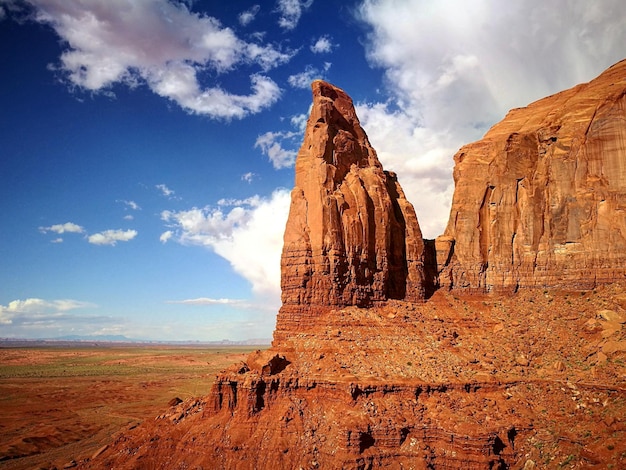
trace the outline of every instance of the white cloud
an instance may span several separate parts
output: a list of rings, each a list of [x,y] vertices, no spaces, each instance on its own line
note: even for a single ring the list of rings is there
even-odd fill
[[[256,207],[262,203],[263,199],[258,195],[255,195],[250,197],[242,199],[227,198],[223,198],[217,201],[217,206],[243,206],[243,205],[252,207]]]
[[[301,134],[294,132],[270,132],[263,134],[258,137],[255,143],[255,148],[259,147],[264,155],[267,155],[275,169],[287,168],[293,166],[298,151],[283,148],[282,142],[291,140]]]
[[[123,217],[124,220],[130,221],[134,220],[134,217],[132,215],[128,214]]]
[[[189,210],[176,212],[164,211],[161,218],[169,225],[179,243],[193,245],[198,245],[212,248],[216,253],[229,261],[235,271],[250,282],[255,293],[268,296],[278,305],[280,293],[280,256],[282,248],[282,239],[290,202],[290,191],[278,188],[269,198],[253,198],[254,204],[237,206],[226,212],[218,208],[193,208]]]
[[[124,204],[129,208],[133,210],[141,210],[141,207],[135,202],[131,200],[122,200],[118,202],[120,202]]]
[[[302,114],[295,115],[290,118],[290,121],[292,125],[296,128],[303,134],[304,134],[306,127],[306,126],[308,119],[308,114],[306,114],[302,113]],[[309,110],[309,115],[310,113],[310,108]]]
[[[292,75],[288,77],[288,82],[292,87],[297,88],[308,89],[313,81],[317,79],[325,79],[325,73],[330,69],[331,63],[325,61],[324,65],[324,69],[320,70],[310,65],[307,65],[304,72]]]
[[[105,231],[93,234],[88,237],[88,242],[92,244],[99,245],[106,245],[115,246],[118,241],[129,241],[133,239],[137,236],[138,232],[135,230],[105,230]]]
[[[277,11],[281,14],[278,22],[279,26],[287,30],[291,30],[296,27],[304,10],[308,9],[312,4],[314,0],[278,0],[277,5]]]
[[[172,197],[175,193],[175,191],[174,191],[169,188],[164,184],[158,184],[154,187],[161,191],[162,194],[167,197]]]
[[[249,9],[239,14],[238,19],[242,26],[246,26],[252,22],[255,18],[260,9],[260,5],[256,4]]]
[[[247,182],[247,183],[251,183],[258,175],[252,172],[246,172],[248,173],[244,173],[241,177],[241,180]]]
[[[51,301],[38,298],[28,298],[24,300],[13,300],[6,306],[0,305],[0,324],[4,325],[41,323],[61,317],[71,310],[90,308],[96,307],[90,303],[70,299],[52,300]]]
[[[164,244],[168,242],[172,237],[174,234],[171,230],[167,230],[160,235],[159,240]]]
[[[0,324],[3,336],[15,338],[53,338],[69,334],[80,335],[95,335],[115,331],[129,331],[119,320],[111,316],[92,314],[89,310],[99,307],[95,304],[71,299],[51,300],[46,300],[38,298],[28,298],[23,300],[14,300],[5,306],[0,304]]]
[[[53,232],[58,234],[69,233],[84,233],[85,229],[81,226],[71,222],[68,222],[63,224],[57,224],[47,227],[39,227],[39,230],[44,233]]]
[[[280,95],[280,88],[268,77],[254,72],[250,74],[251,93],[247,95],[233,94],[220,87],[202,84],[198,72],[212,71],[222,75],[241,67],[258,67],[264,72],[290,60],[295,51],[285,52],[273,46],[249,43],[237,37],[233,30],[222,25],[217,19],[190,11],[184,3],[159,0],[140,2],[121,0],[114,2],[89,2],[46,0],[27,0],[36,8],[35,21],[51,25],[68,48],[61,54],[59,69],[73,85],[89,91],[105,91],[117,82],[133,87],[145,82],[156,94],[174,101],[188,112],[223,119],[240,118],[272,105]]]
[[[453,189],[452,170],[454,153],[463,145],[479,138],[511,108],[526,105],[535,100],[590,79],[623,57],[623,45],[626,41],[626,10],[621,0],[607,0],[596,2],[543,1],[503,2],[496,0],[426,2],[399,0],[365,0],[360,7],[360,16],[371,28],[366,45],[369,62],[384,69],[391,101],[386,103],[362,103],[358,110],[361,121],[385,168],[397,172],[407,196],[415,206],[425,236],[432,238],[442,233],[448,218]]]
[[[318,54],[323,53],[327,53],[331,52],[336,45],[333,44],[331,39],[329,35],[324,35],[317,39],[315,43],[311,45],[310,50],[314,53]]]
[[[244,305],[244,301],[237,299],[230,299],[222,298],[218,299],[202,297],[202,298],[189,299],[173,301],[167,301],[167,303],[175,304],[196,305],[232,305],[239,306]]]
[[[63,238],[60,237],[52,240],[51,239],[51,243],[55,243],[55,244],[59,243],[63,243]]]

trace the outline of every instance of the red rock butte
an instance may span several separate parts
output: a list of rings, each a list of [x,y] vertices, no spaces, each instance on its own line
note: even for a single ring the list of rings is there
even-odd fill
[[[351,98],[342,90],[328,83],[318,80],[312,83],[313,104],[306,128],[304,140],[295,162],[295,186],[291,194],[291,206],[285,231],[281,265],[282,307],[278,316],[275,339],[279,340],[291,331],[298,331],[300,323],[331,308],[353,305],[363,307],[388,299],[423,300],[425,295],[424,274],[424,244],[413,206],[408,202],[394,174],[384,171],[358,119]]]
[[[514,109],[479,141],[465,146],[455,156],[455,189],[450,217],[445,233],[436,240],[437,256],[441,272],[439,279],[441,286],[457,289],[508,290],[530,287],[554,287],[587,288],[625,279],[626,270],[626,63],[622,61],[610,68],[594,80],[537,101],[524,108]]]
[[[296,175],[281,264],[283,297],[272,348],[254,353],[218,376],[208,396],[177,402],[155,420],[116,435],[110,447],[78,463],[79,468],[153,469],[202,468],[247,469],[451,469],[626,468],[626,216],[626,61],[621,61],[594,80],[511,112],[479,141],[463,147],[455,157],[455,193],[447,231],[433,243],[424,243],[416,218],[394,175],[384,171],[358,120],[351,100],[341,89],[320,81],[313,82],[313,106],[296,164]]]

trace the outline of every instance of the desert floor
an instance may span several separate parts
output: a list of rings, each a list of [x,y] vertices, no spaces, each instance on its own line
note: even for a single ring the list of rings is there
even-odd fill
[[[67,343],[53,346],[21,347],[0,346],[0,467],[4,469],[71,468],[73,461],[90,456],[109,443],[113,433],[135,427],[142,421],[153,419],[168,406],[169,401],[177,397],[183,399],[207,394],[213,382],[215,374],[226,367],[245,358],[249,352],[259,348],[254,346],[192,347],[153,345],[90,345]]]

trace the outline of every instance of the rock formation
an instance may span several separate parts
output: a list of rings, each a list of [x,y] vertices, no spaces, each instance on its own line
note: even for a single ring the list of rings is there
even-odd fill
[[[535,102],[526,107],[510,111],[504,120],[492,127],[482,140],[465,146],[456,154],[454,176],[456,185],[449,222],[444,234],[436,242],[441,285],[455,288],[515,290],[522,287],[564,287],[585,288],[626,278],[626,61],[621,61],[592,81]]]
[[[291,207],[285,231],[281,267],[282,305],[274,338],[280,339],[287,331],[297,331],[300,322],[330,308],[345,306],[370,306],[375,302],[390,299],[422,300],[424,296],[424,275],[423,266],[424,244],[413,206],[406,199],[394,173],[384,171],[358,120],[351,98],[342,90],[320,80],[313,82],[313,104],[307,124],[304,140],[297,157],[295,172],[295,186],[291,194]]]
[[[475,290],[545,284],[583,286],[586,273],[594,284],[620,277],[624,231],[610,232],[625,223],[621,211],[624,205],[622,159],[624,144],[624,62],[592,82],[513,112],[480,142],[464,148],[456,157],[456,191],[450,225],[436,243],[441,282],[456,289],[440,289],[424,303],[424,246],[414,214],[392,174],[384,173],[357,119],[348,95],[324,82],[314,82],[314,104],[303,147],[299,153],[282,263],[283,303],[271,349],[254,353],[218,376],[208,396],[177,403],[156,419],[117,435],[109,448],[79,463],[78,468],[154,469],[211,468],[239,469],[315,468],[360,470],[384,468],[445,469],[626,468],[626,327],[626,283],[599,286],[596,290],[522,289],[515,296],[486,294]],[[468,296],[461,286],[475,288]]]

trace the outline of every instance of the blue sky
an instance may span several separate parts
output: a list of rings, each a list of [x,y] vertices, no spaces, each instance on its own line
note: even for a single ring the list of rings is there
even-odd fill
[[[451,201],[453,156],[460,146],[479,138],[509,110],[594,77],[626,55],[626,4],[619,0],[545,2],[352,0],[199,1],[135,0],[0,0],[0,207],[5,220],[0,226],[0,337],[51,338],[67,335],[121,334],[133,338],[160,340],[205,340],[270,338],[280,304],[279,257],[293,179],[293,165],[311,100],[309,83],[321,77],[346,90],[354,99],[362,123],[385,168],[396,171],[409,199],[414,204],[424,235],[431,239],[443,232]]]

